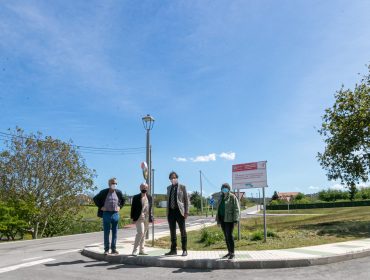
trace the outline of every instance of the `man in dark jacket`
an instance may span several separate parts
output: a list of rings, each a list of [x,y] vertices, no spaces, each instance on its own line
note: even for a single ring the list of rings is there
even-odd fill
[[[116,188],[118,183],[116,178],[111,178],[108,182],[109,188],[103,190],[98,193],[93,199],[95,204],[98,208],[98,216],[103,218],[104,240],[104,254],[108,255],[109,251],[109,240],[110,230],[112,230],[112,234],[111,251],[112,254],[117,254],[119,253],[116,249],[117,234],[118,230],[119,214],[120,209],[122,208],[125,202],[121,191]]]
[[[164,255],[177,255],[177,247],[176,226],[176,222],[180,228],[182,248],[183,251],[182,256],[187,256],[187,235],[186,231],[185,222],[189,214],[189,200],[187,191],[185,186],[178,183],[178,176],[176,172],[172,171],[169,175],[169,178],[171,182],[171,185],[167,187],[167,216],[170,230],[171,246],[171,250]]]
[[[139,246],[139,255],[148,255],[144,251],[144,238],[148,230],[150,222],[153,222],[152,209],[152,197],[147,193],[148,189],[148,184],[144,183],[140,185],[140,190],[141,192],[133,197],[132,201],[131,214],[131,218],[135,224],[137,229],[137,233],[136,236],[133,250],[132,255],[135,256],[137,255],[137,249]]]

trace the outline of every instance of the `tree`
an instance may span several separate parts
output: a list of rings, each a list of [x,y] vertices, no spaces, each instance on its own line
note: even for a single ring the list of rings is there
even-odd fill
[[[370,65],[369,68],[369,74],[361,79],[360,84],[356,84],[354,90],[341,88],[335,95],[335,102],[332,108],[327,108],[322,118],[323,122],[321,127],[318,131],[324,138],[326,145],[325,149],[323,153],[318,153],[318,159],[321,165],[327,172],[327,176],[329,180],[339,180],[350,189],[354,190],[356,184],[368,181],[370,169]]]
[[[199,192],[196,191],[194,192],[190,195],[190,200],[191,204],[197,209],[198,212],[201,208],[201,197]]]
[[[76,215],[81,205],[79,197],[83,193],[94,190],[93,179],[95,175],[95,171],[88,169],[83,159],[75,146],[71,143],[67,143],[48,136],[43,138],[41,133],[26,135],[22,129],[16,127],[16,131],[11,131],[11,136],[6,142],[6,149],[0,152],[0,200],[5,201],[20,199],[24,201],[30,209],[34,209],[27,218],[31,228],[33,238],[46,236],[47,231],[56,234],[62,230],[58,223],[65,225],[65,221]]]
[[[278,193],[277,195],[277,191],[274,191],[274,193],[271,199],[274,200],[278,200],[279,198]]]
[[[299,192],[294,198],[294,200],[298,200],[296,201],[302,200],[305,196],[303,193]]]

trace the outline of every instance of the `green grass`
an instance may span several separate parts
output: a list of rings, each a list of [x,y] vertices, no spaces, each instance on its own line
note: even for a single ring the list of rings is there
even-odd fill
[[[298,210],[291,210],[290,213],[299,214],[319,214],[310,216],[267,216],[268,237],[266,244],[263,241],[263,217],[258,217],[247,219],[243,219],[241,225],[241,240],[236,242],[236,248],[239,250],[255,250],[282,249],[317,245],[370,237],[370,206],[354,207],[320,209]],[[205,228],[201,230],[188,233],[188,250],[215,250],[226,249],[226,247],[221,229],[217,225],[209,228]],[[156,246],[165,248],[169,248],[170,241],[167,236],[156,241]],[[289,211],[270,211],[273,213],[286,213]],[[234,230],[235,238],[238,230]]]

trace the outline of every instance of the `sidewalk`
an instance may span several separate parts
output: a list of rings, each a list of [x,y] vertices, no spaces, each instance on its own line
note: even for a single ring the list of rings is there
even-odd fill
[[[247,251],[236,251],[236,259],[231,261],[219,259],[228,252],[224,251],[188,251],[188,257],[174,256],[169,257],[162,255],[169,250],[157,248],[146,248],[147,256],[131,256],[132,248],[132,241],[119,242],[117,248],[120,253],[119,255],[103,255],[103,244],[95,244],[85,247],[82,253],[85,256],[98,260],[117,263],[146,266],[157,266],[161,267],[211,269],[246,269],[269,268],[275,268],[298,267],[314,265],[319,265],[343,261],[361,257],[370,256],[370,239],[359,240],[330,244],[298,248],[279,250]]]
[[[300,267],[304,266],[319,265],[343,261],[361,257],[370,256],[370,239],[365,239],[329,244],[298,248],[275,250],[247,251],[236,251],[236,257],[234,261],[220,259],[228,252],[222,250],[218,251],[188,251],[188,257],[174,256],[164,256],[166,249],[146,247],[147,256],[131,256],[133,246],[134,236],[120,241],[116,244],[120,255],[103,255],[104,249],[102,243],[92,244],[83,248],[82,255],[101,261],[134,265],[182,268],[213,269],[242,269],[275,268]],[[204,223],[206,224],[191,226],[186,231],[196,230],[204,226],[210,226],[215,223]],[[155,237],[158,238],[169,235],[168,231],[160,233],[156,233]]]

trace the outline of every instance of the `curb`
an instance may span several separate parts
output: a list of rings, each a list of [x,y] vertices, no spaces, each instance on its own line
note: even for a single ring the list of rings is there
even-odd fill
[[[105,255],[101,253],[85,249],[81,253],[81,254],[96,260],[109,262],[110,263],[116,263],[142,266],[157,267],[180,268],[205,269],[270,269],[283,268],[302,267],[318,265],[323,265],[355,259],[370,256],[370,249],[352,253],[340,254],[333,256],[313,258],[290,259],[268,260],[236,260],[232,261],[217,259],[181,259],[162,256],[136,256],[136,257],[129,255]]]

